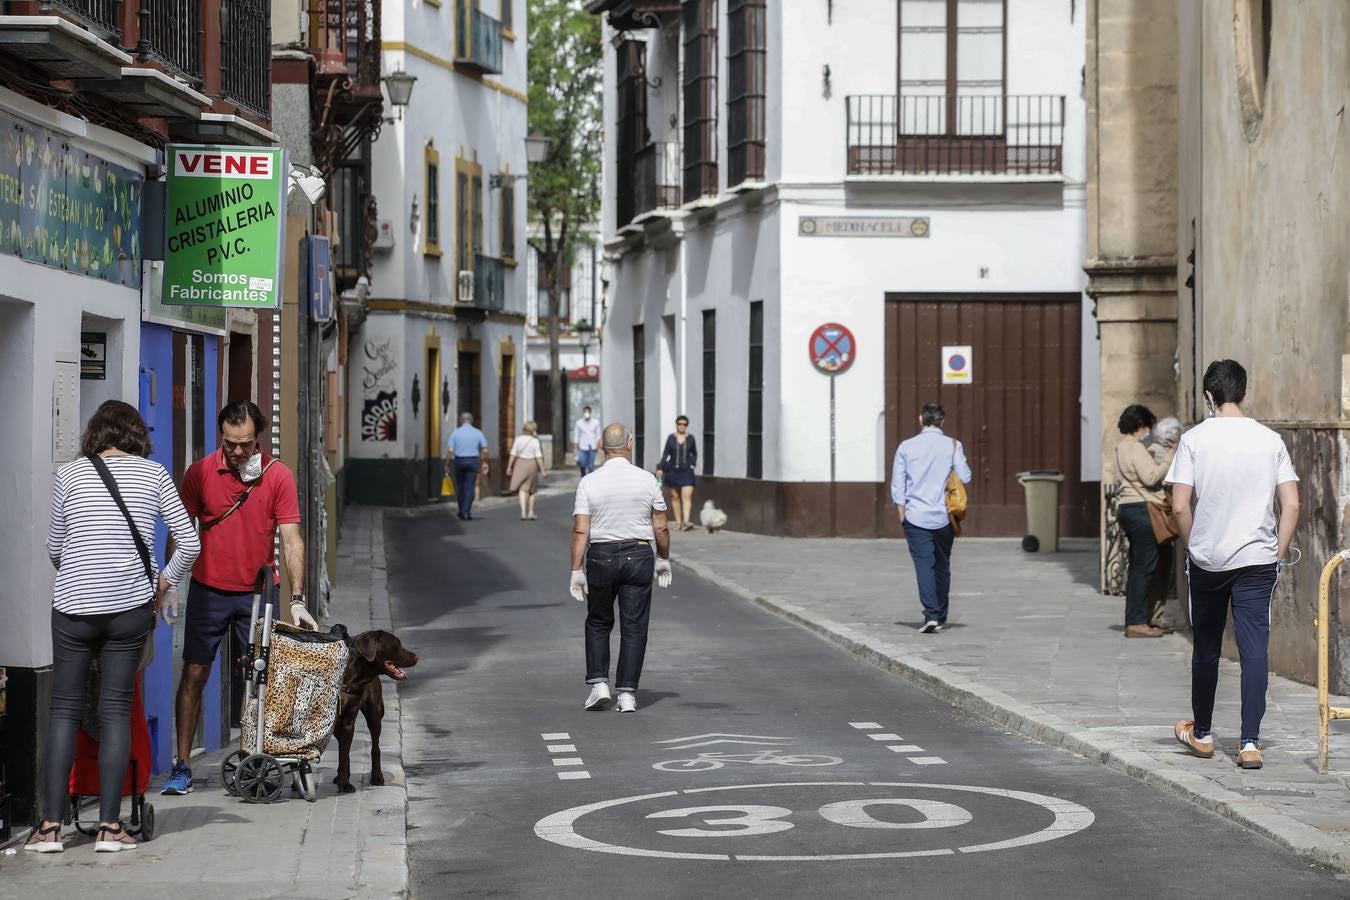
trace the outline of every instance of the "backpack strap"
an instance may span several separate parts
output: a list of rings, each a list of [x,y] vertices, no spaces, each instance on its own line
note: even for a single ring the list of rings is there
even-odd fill
[[[146,576],[153,590],[155,584],[150,552],[147,545],[137,527],[104,460],[96,454],[90,454],[86,458],[91,462],[126,521],[131,533],[143,565]]]
[[[261,484],[267,471],[278,461],[274,458],[265,466],[257,479],[247,487],[236,502],[224,513],[210,522],[201,521],[201,532],[204,533],[218,525],[239,509],[244,503],[255,487]]]

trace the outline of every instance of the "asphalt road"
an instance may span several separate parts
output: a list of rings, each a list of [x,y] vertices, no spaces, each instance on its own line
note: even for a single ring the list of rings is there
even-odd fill
[[[570,502],[541,501],[539,522],[519,522],[514,507],[482,511],[465,523],[441,510],[385,518],[395,628],[422,660],[401,688],[414,898],[467,897],[850,897],[873,893],[928,898],[1233,896],[1350,897],[1350,880],[1314,866],[1228,822],[1101,766],[962,717],[921,691],[676,568],[673,588],[656,593],[638,713],[584,712],[583,609],[567,595]]]

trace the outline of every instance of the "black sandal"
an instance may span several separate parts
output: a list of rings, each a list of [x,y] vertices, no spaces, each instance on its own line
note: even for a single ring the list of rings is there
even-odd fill
[[[41,853],[56,853],[63,852],[64,846],[61,836],[61,824],[57,823],[44,828],[37,826],[33,828],[24,846],[25,850]],[[54,835],[52,839],[47,839],[47,835]]]

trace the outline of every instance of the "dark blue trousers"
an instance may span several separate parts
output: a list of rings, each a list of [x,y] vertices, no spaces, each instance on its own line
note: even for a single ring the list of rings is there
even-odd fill
[[[466,518],[470,516],[474,499],[476,482],[481,464],[481,460],[476,457],[454,457],[454,473],[456,497],[459,514]]]
[[[1230,606],[1241,665],[1241,742],[1258,741],[1266,704],[1271,601],[1278,574],[1278,565],[1274,563],[1216,572],[1205,571],[1193,561],[1187,561],[1187,571],[1190,589],[1190,614],[1193,632],[1192,701],[1196,733],[1203,736],[1211,730],[1223,636]]]
[[[903,526],[909,551],[914,564],[920,596],[926,619],[944,624],[948,615],[950,580],[950,561],[954,538],[954,532],[950,524],[938,529],[927,529],[911,524],[907,519]]]

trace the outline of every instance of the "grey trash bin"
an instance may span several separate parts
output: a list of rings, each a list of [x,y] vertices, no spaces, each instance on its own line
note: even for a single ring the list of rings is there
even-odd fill
[[[1018,482],[1024,487],[1027,513],[1028,534],[1023,538],[1023,549],[1029,552],[1056,552],[1058,548],[1058,504],[1060,483],[1065,479],[1061,473],[1050,469],[1017,473]]]

